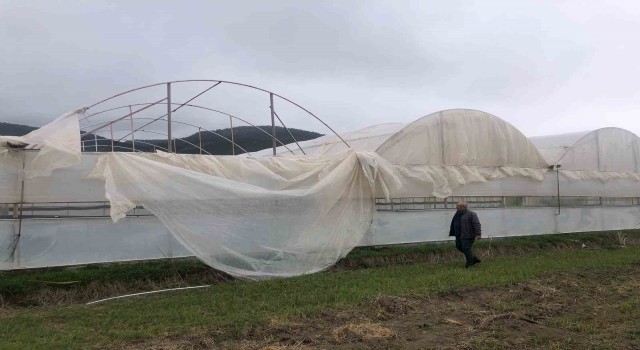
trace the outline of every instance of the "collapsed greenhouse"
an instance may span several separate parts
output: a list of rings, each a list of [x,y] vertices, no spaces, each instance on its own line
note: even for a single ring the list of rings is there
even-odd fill
[[[464,200],[481,217],[484,237],[497,237],[637,228],[640,221],[639,137],[619,128],[606,128],[588,132],[528,138],[509,123],[490,114],[474,110],[458,109],[435,112],[408,124],[380,124],[356,131],[275,147],[249,154],[218,156],[197,154],[113,152],[80,152],[80,123],[88,112],[84,109],[64,116],[24,138],[5,138],[0,175],[0,270],[163,258],[195,255],[209,265],[239,277],[262,278],[297,275],[325,270],[356,246],[385,245],[447,240],[451,213],[457,201]]]

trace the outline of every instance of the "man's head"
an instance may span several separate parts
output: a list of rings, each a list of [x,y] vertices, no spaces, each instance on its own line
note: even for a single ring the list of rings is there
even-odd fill
[[[467,206],[467,204],[463,201],[459,201],[456,206],[456,208],[458,212],[462,212],[462,211],[466,210]]]

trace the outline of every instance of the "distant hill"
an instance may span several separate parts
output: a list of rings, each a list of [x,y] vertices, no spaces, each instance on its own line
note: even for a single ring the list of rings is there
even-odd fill
[[[231,139],[231,128],[210,131],[203,130],[200,135],[195,133],[176,141],[177,153],[189,153],[196,154],[200,153],[198,146],[201,142],[202,148],[211,154],[220,155],[233,155],[231,142],[223,138]],[[245,153],[242,149],[252,152],[272,147],[271,126],[257,126],[263,131],[251,126],[239,126],[233,128],[233,138],[236,145],[235,154]],[[23,125],[0,122],[0,135],[15,136],[22,136],[38,128]],[[153,152],[155,148],[162,150],[167,148],[167,139],[140,139],[135,142],[136,150],[148,152]],[[317,138],[323,135],[315,132],[289,128],[291,133],[298,142]],[[276,126],[276,137],[285,144],[295,141],[284,128]],[[93,135],[83,135],[84,151],[92,152],[96,149]],[[106,152],[111,150],[111,140],[98,136],[98,151]],[[119,151],[128,151],[132,149],[132,142],[128,140],[120,142],[114,142],[114,150]]]
[[[0,122],[0,135],[9,136],[22,136],[38,128],[24,125]]]

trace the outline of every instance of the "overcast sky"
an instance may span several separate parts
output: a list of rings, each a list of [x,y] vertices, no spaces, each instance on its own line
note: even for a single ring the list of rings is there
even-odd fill
[[[176,79],[218,79],[248,83],[272,90],[303,105],[341,132],[383,122],[408,122],[441,109],[468,108],[483,110],[503,118],[529,136],[585,130],[609,126],[624,127],[640,135],[640,1],[605,1],[302,1],[58,1],[0,0],[0,121],[38,126],[69,110],[88,105],[116,93],[139,86]],[[267,108],[268,100],[251,103],[221,92],[216,99],[206,99],[209,107],[223,106],[248,114]],[[327,132],[312,120],[292,117],[292,126]],[[264,117],[251,115],[253,122],[268,123],[266,111]]]

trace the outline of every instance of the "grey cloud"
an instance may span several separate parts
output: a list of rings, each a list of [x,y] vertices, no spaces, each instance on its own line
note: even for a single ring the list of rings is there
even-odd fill
[[[631,119],[639,105],[636,85],[640,72],[636,67],[640,52],[633,43],[640,28],[640,6],[630,2],[614,5],[584,4],[580,2],[502,1],[457,2],[393,1],[346,2],[266,1],[100,2],[0,1],[0,64],[1,68],[0,97],[3,121],[40,125],[65,111],[133,87],[161,81],[189,78],[225,79],[255,84],[290,97],[326,119],[334,128],[344,131],[382,122],[408,121],[440,109],[462,107],[486,110],[507,120],[528,134],[562,132],[614,124],[640,133],[640,123]],[[197,101],[215,104],[243,115],[264,117],[265,101],[251,102],[248,96],[237,96],[222,90]],[[293,126],[327,132],[318,125],[287,109],[287,117]],[[204,123],[211,119],[194,112],[181,111],[182,115]],[[225,126],[216,120],[211,126]],[[150,93],[144,100],[156,97]]]

